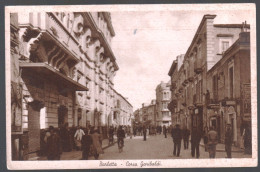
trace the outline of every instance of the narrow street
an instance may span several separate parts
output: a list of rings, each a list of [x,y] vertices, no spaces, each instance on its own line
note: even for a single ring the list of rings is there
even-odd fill
[[[112,160],[129,159],[177,159],[175,158],[184,159],[189,159],[193,157],[191,157],[191,153],[190,144],[188,150],[184,150],[183,146],[183,142],[182,141],[180,157],[174,157],[173,154],[173,142],[171,137],[164,138],[164,136],[162,135],[157,135],[155,136],[148,136],[147,141],[143,141],[143,137],[141,136],[137,136],[130,139],[129,138],[125,139],[125,144],[124,149],[122,153],[119,153],[118,149],[116,144],[113,146],[105,150],[105,154],[101,155],[99,159],[110,159]],[[233,158],[249,158],[252,156],[250,155],[244,155],[243,153],[233,152],[232,154]],[[209,157],[208,152],[205,152],[204,147],[200,146],[200,158],[207,158]],[[216,158],[224,158],[226,157],[226,153],[224,152],[217,152],[216,154]]]
[[[164,135],[157,135],[155,136],[148,136],[146,141],[143,141],[143,136],[137,136],[130,139],[128,136],[125,140],[125,144],[123,152],[119,153],[118,149],[117,144],[104,149],[104,154],[100,154],[99,160],[109,160],[136,159],[178,159],[188,159],[192,158],[191,153],[190,144],[188,150],[184,150],[182,141],[180,157],[173,157],[173,142],[171,137],[164,138]],[[81,160],[81,151],[73,151],[71,152],[62,152],[61,160]],[[250,158],[252,155],[246,155],[242,152],[232,152],[232,158]],[[208,152],[205,152],[204,147],[200,145],[200,158],[209,158]],[[222,151],[216,151],[216,158],[226,158],[226,153]],[[108,142],[103,142],[104,146],[107,146]],[[89,160],[94,160],[94,157],[90,157]],[[46,158],[41,158],[41,160],[46,160]]]

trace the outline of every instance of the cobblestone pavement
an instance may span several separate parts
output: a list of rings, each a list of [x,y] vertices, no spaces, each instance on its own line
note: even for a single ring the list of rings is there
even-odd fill
[[[114,146],[107,147],[108,141],[103,141],[103,148],[106,147],[103,154],[100,155],[99,160],[105,160],[140,159],[174,159],[178,158],[183,159],[192,159],[191,155],[190,144],[188,150],[184,150],[182,141],[180,157],[173,157],[173,142],[171,137],[164,138],[164,135],[157,135],[155,136],[148,136],[147,141],[143,141],[143,137],[139,136],[133,137],[131,140],[128,136],[125,140],[125,145],[123,149],[123,152],[119,153],[118,149],[117,144],[112,145]],[[81,151],[74,151],[70,152],[63,152],[62,157],[61,155],[61,160],[80,160],[82,155]],[[252,155],[245,155],[241,152],[232,152],[232,158],[250,158]],[[208,158],[209,156],[208,152],[205,152],[204,147],[200,146],[200,158]],[[226,158],[226,153],[221,151],[216,153],[216,158]],[[92,160],[95,158],[91,157],[88,159]]]

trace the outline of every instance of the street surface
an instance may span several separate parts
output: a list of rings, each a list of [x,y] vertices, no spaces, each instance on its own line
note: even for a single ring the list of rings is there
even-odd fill
[[[99,160],[108,160],[137,159],[177,159],[175,158],[182,159],[192,159],[191,154],[190,143],[188,150],[184,150],[182,141],[180,157],[173,157],[173,143],[172,138],[168,135],[167,139],[162,135],[158,135],[154,136],[148,136],[146,141],[143,141],[143,137],[141,136],[132,137],[131,140],[128,136],[125,141],[123,152],[119,153],[118,149],[117,144],[104,149],[104,154],[100,154]],[[80,160],[82,155],[81,156],[81,151],[74,151],[70,152],[63,152],[60,160]],[[252,155],[244,155],[243,152],[232,152],[232,158],[250,158]],[[200,146],[200,158],[209,158],[209,154],[205,151],[204,147]],[[226,153],[222,151],[220,152],[216,152],[216,158],[226,158]],[[106,147],[108,144],[108,142],[103,142],[103,147]],[[89,160],[94,160],[94,157],[90,157]]]

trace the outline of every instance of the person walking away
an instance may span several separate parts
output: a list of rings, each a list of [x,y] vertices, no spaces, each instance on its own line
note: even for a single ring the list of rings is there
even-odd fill
[[[51,127],[50,125],[49,129],[50,135],[47,139],[47,159],[50,160],[60,160],[60,157],[62,153],[62,147],[61,140],[59,136],[52,125]]]
[[[87,129],[83,132],[85,132],[85,135],[83,136],[81,141],[82,145],[82,160],[88,160],[89,152],[90,152],[90,148],[93,142],[92,141],[92,137],[88,134],[88,130]]]
[[[136,127],[134,125],[133,132],[135,138],[136,135]]]
[[[109,129],[109,145],[114,143],[114,129],[112,125]]]
[[[166,139],[167,137],[167,133],[166,129],[167,131],[165,124],[163,127],[163,133],[165,137]]]
[[[173,155],[176,156],[176,150],[177,152],[177,157],[181,156],[180,155],[181,143],[182,136],[182,132],[180,128],[180,125],[178,124],[176,124],[176,128],[174,130],[173,128],[172,134],[174,145]]]
[[[231,128],[231,124],[227,124],[227,127],[225,135],[225,150],[227,154],[227,157],[225,158],[232,158],[231,153],[233,138],[233,136]]]
[[[130,138],[131,139],[132,139],[133,131],[133,127],[129,126]]]
[[[143,137],[144,139],[142,140],[146,141],[146,137],[147,131],[146,126],[143,126]]]
[[[122,128],[122,126],[119,126],[119,128],[117,132],[117,136],[118,140],[117,138],[118,147],[119,146],[119,142],[122,141],[124,147],[124,144],[125,132]]]
[[[208,127],[205,127],[204,130],[204,134],[203,138],[205,150],[206,153],[208,150]]]
[[[190,131],[186,126],[183,130],[183,138],[184,146],[184,150],[188,149],[189,145],[189,141]]]
[[[215,127],[210,127],[210,131],[208,133],[208,146],[209,158],[215,158],[216,152],[216,146],[218,142],[218,138],[217,133],[214,128]]]
[[[71,150],[71,145],[70,136],[70,132],[68,127],[68,123],[65,123],[63,127],[61,128],[60,132],[60,136],[62,143],[62,147],[64,152],[70,152]]]
[[[195,157],[195,155],[197,159],[198,158],[200,157],[200,153],[199,146],[201,138],[201,134],[197,128],[197,127],[194,126],[191,133],[191,153],[192,157]]]
[[[75,140],[76,148],[77,150],[81,150],[81,142],[82,138],[85,134],[83,130],[82,130],[80,126],[78,126],[74,136]]]
[[[99,154],[103,154],[104,153],[102,149],[102,136],[99,134],[98,129],[94,129],[94,132],[91,136],[93,144],[94,154],[94,158],[97,160],[99,156]]]

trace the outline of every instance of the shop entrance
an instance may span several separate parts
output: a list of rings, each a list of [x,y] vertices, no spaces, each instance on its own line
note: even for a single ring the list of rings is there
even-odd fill
[[[59,105],[58,112],[58,127],[62,127],[64,124],[68,122],[68,108],[65,106],[61,105],[60,107]]]

